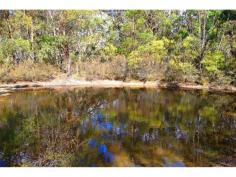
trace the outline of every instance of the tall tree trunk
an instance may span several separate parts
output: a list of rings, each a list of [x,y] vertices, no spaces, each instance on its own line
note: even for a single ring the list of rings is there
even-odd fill
[[[200,41],[199,52],[199,56],[197,58],[197,63],[196,61],[197,67],[197,68],[201,70],[202,66],[201,67],[201,63],[203,59],[205,51],[206,51],[207,41],[206,27],[207,23],[207,12],[205,11],[200,11],[199,14],[199,35]]]
[[[6,20],[7,24],[8,31],[8,35],[9,39],[13,39],[12,33],[13,34],[11,26],[9,19],[9,11],[3,11],[3,14],[5,15],[3,15]],[[17,63],[17,58],[15,53],[16,52],[12,51],[12,62],[13,64],[17,64],[18,62]]]
[[[69,45],[67,42],[64,46],[64,60],[66,64],[66,69],[67,75],[68,77],[71,73],[71,62],[69,50]]]
[[[36,55],[34,49],[34,31],[33,24],[30,29],[30,38],[31,46],[32,56],[31,57],[34,62],[36,61]]]

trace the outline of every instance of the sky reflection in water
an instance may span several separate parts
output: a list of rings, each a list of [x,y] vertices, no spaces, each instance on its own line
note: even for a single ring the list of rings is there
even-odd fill
[[[0,99],[0,166],[89,166],[93,167],[102,166],[158,166],[173,167],[196,166],[236,166],[235,157],[236,99],[235,95],[204,93],[200,92],[134,89],[79,89],[65,90],[21,91]]]

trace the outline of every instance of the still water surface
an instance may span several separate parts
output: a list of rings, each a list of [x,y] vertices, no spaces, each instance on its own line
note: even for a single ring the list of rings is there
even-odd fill
[[[36,91],[20,91],[5,97],[0,97],[0,166],[87,166],[91,167],[106,166],[173,166],[177,167],[190,166],[236,166],[236,95],[205,93],[201,92],[146,89],[94,89],[90,88],[84,89],[75,89],[46,90]]]

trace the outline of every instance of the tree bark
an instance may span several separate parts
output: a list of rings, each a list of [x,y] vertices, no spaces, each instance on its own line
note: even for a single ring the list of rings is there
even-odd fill
[[[69,50],[69,45],[67,42],[64,46],[64,60],[66,64],[66,69],[67,75],[68,77],[71,73],[71,62]]]
[[[197,63],[197,68],[201,70],[201,63],[203,59],[205,51],[206,51],[207,41],[208,43],[206,31],[207,19],[207,13],[205,11],[201,11],[200,13],[199,11],[199,39],[200,37],[199,56],[197,58],[196,65]]]
[[[30,38],[31,46],[32,56],[31,56],[33,61],[35,62],[36,60],[36,55],[34,49],[34,31],[33,24],[30,29]]]

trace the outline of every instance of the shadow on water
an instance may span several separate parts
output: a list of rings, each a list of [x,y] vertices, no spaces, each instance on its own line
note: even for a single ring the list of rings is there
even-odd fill
[[[92,167],[105,166],[157,166],[174,167],[197,166],[236,166],[235,154],[236,124],[236,95],[221,95],[210,93],[168,90],[122,89],[85,89],[30,91],[24,91],[11,94],[7,99],[1,100],[0,109],[0,167],[9,166],[88,166]]]

